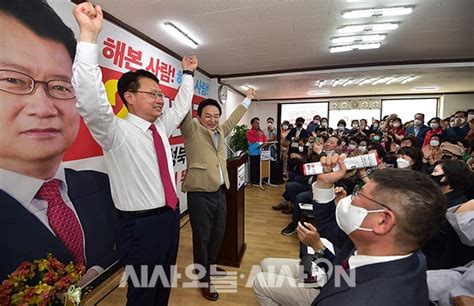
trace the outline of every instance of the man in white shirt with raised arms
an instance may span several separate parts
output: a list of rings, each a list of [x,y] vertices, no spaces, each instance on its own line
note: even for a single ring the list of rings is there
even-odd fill
[[[183,56],[183,80],[172,107],[162,114],[164,99],[157,77],[148,71],[140,70],[123,74],[118,83],[118,93],[130,112],[125,119],[116,118],[107,98],[98,61],[98,50],[97,39],[102,27],[103,17],[101,8],[90,3],[81,3],[73,11],[80,28],[80,39],[73,67],[73,84],[78,99],[77,108],[95,139],[103,149],[105,162],[110,177],[112,194],[118,213],[117,251],[121,262],[136,274],[139,281],[143,278],[141,274],[148,273],[145,279],[150,280],[155,268],[163,269],[168,280],[158,279],[154,288],[141,288],[128,279],[127,305],[167,305],[170,291],[165,281],[171,283],[171,267],[175,265],[179,240],[179,216],[177,190],[173,179],[174,175],[170,145],[168,139],[190,109],[193,95],[193,75],[197,65],[197,58],[193,56]]]

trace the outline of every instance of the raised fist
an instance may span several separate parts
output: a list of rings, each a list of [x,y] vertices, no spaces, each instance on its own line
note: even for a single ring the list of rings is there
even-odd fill
[[[80,28],[80,41],[92,43],[97,43],[97,38],[102,28],[103,19],[103,15],[101,7],[99,5],[95,6],[89,2],[83,2],[75,7],[73,11],[74,16]]]
[[[183,70],[188,70],[193,71],[197,68],[198,64],[198,60],[196,56],[192,55],[190,56],[184,56],[182,60],[182,64]]]

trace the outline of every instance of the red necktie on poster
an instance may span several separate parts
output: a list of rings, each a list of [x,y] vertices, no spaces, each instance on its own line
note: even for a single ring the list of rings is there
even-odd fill
[[[84,253],[83,235],[80,223],[72,209],[67,206],[60,194],[60,181],[56,179],[46,182],[45,181],[38,192],[37,191],[36,197],[48,202],[47,213],[48,221],[50,226],[56,235],[63,243],[70,252],[77,263],[85,264]]]
[[[157,130],[155,125],[151,124],[149,129],[152,131],[153,138],[155,149],[157,156],[160,175],[165,195],[166,205],[172,209],[175,210],[178,202],[178,198],[176,193],[169,173],[169,169],[165,150],[164,145],[162,139]]]

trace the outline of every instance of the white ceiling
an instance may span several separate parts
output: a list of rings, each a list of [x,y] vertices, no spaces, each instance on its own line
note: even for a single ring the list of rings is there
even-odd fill
[[[211,75],[222,76],[222,80],[239,90],[241,85],[248,83],[257,87],[260,99],[293,98],[309,97],[308,91],[329,89],[331,96],[368,95],[414,93],[413,88],[419,86],[439,86],[438,92],[463,92],[474,91],[474,0],[401,0],[397,1],[333,0],[113,0],[96,0],[105,11],[160,43],[176,53],[182,55],[194,53],[199,57],[200,67]],[[337,29],[343,25],[372,23],[400,22],[398,30],[389,32],[380,49],[329,54],[330,38],[338,36]],[[417,79],[404,85],[355,85],[317,88],[314,82],[319,79],[396,76],[418,74]],[[399,17],[376,17],[360,19],[344,19],[340,12],[352,9],[397,6],[415,6],[412,14]],[[163,30],[161,24],[165,21],[171,21],[182,28],[200,43],[198,49],[194,50],[181,44]],[[277,74],[266,74],[262,76],[253,76],[257,72],[266,72],[313,68],[313,72]],[[396,69],[384,65],[407,63],[445,62],[450,64],[421,66],[417,65],[401,66]],[[378,68],[359,68],[336,70],[327,68],[363,66],[374,66]],[[235,74],[244,74],[245,78],[234,78]],[[461,65],[453,62],[454,60],[466,62]]]

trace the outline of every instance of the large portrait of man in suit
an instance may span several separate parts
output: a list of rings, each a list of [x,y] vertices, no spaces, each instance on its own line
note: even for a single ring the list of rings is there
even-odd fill
[[[4,235],[0,241],[0,282],[17,268],[22,261],[44,258],[50,253],[64,263],[72,261],[84,263],[87,269],[85,279],[93,277],[115,262],[114,242],[115,238],[115,213],[107,174],[94,171],[75,171],[64,166],[61,158],[74,141],[79,132],[80,118],[75,106],[76,102],[74,90],[70,82],[72,75],[72,64],[76,49],[76,40],[73,33],[44,0],[6,0],[0,2],[0,26],[3,34],[0,43],[0,231]],[[56,187],[54,198],[41,195],[46,182],[50,195]],[[60,220],[58,212],[63,215]]]

